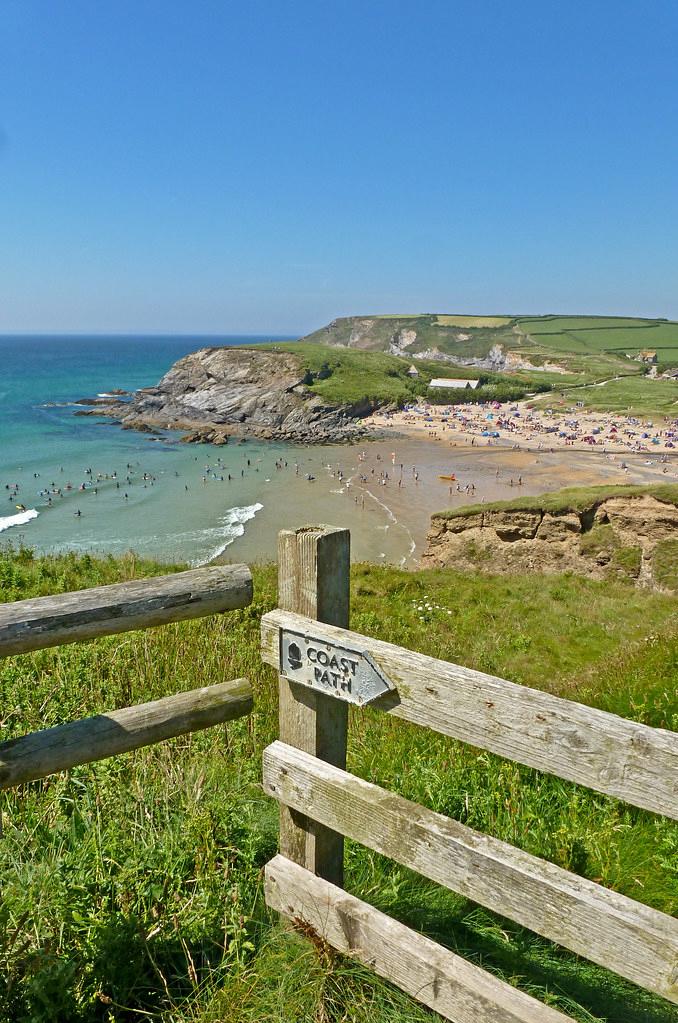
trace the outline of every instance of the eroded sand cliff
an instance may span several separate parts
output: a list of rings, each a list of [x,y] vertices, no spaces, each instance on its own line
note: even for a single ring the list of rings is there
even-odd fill
[[[613,497],[596,502],[583,510],[558,513],[538,510],[490,510],[449,517],[443,513],[432,517],[424,564],[492,573],[503,573],[531,571],[549,573],[569,571],[594,578],[627,577],[640,585],[670,592],[678,592],[678,507],[649,495],[629,497]]]

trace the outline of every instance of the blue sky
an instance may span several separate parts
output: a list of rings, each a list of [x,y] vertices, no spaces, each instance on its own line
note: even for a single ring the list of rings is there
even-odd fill
[[[678,317],[678,4],[673,2],[485,0],[471,2],[192,0],[3,0],[0,12],[0,331],[306,332],[338,315],[377,312],[598,312]]]

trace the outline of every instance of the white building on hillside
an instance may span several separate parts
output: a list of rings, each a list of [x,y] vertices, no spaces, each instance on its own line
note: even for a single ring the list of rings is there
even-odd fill
[[[430,382],[429,387],[432,388],[476,389],[479,384],[479,379],[447,378],[433,378]]]

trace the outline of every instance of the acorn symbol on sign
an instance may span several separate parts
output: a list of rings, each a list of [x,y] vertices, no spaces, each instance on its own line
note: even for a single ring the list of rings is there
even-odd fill
[[[291,643],[288,648],[288,662],[289,666],[292,670],[296,670],[302,666],[302,662],[301,651],[299,647],[296,643]]]

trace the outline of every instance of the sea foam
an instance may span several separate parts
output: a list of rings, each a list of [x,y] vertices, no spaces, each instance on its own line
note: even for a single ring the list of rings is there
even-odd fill
[[[39,513],[36,509],[30,509],[10,516],[0,517],[0,532],[1,532],[14,526],[22,525],[37,517]]]
[[[245,528],[245,523],[254,518],[258,511],[263,510],[263,504],[257,503],[251,505],[231,508],[220,520],[220,525],[201,531],[201,540],[218,539],[222,541],[207,554],[193,560],[191,564],[198,567],[208,564],[222,553],[236,539],[244,534]]]

